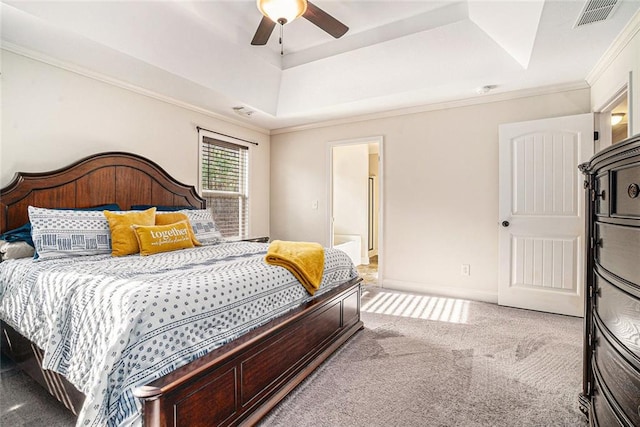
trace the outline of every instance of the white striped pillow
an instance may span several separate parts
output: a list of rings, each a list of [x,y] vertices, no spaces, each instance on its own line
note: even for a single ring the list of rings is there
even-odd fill
[[[29,206],[28,211],[32,229],[32,236],[36,252],[34,259],[46,259],[61,258],[70,256],[85,255],[111,254],[111,232],[106,218],[102,211],[61,210],[41,208]]]
[[[224,240],[222,235],[214,221],[211,211],[207,209],[187,210],[189,209],[180,211],[180,212],[186,214],[193,229],[196,239],[203,245],[210,245],[219,243]]]

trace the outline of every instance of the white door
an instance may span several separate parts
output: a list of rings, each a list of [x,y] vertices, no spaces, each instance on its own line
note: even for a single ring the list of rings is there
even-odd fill
[[[584,316],[583,288],[584,238],[584,199],[583,180],[577,165],[588,160],[593,154],[593,114],[580,115],[501,125],[499,131],[499,274],[498,303],[502,305],[577,316]]]

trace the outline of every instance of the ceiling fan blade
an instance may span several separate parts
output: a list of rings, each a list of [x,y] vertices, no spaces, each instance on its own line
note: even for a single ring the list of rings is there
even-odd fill
[[[272,32],[276,25],[276,23],[270,19],[265,16],[263,16],[261,21],[251,42],[251,45],[265,45],[268,41]]]
[[[317,26],[331,35],[335,38],[339,38],[347,32],[349,28],[345,25],[321,9],[310,2],[307,2],[307,10],[302,16]]]

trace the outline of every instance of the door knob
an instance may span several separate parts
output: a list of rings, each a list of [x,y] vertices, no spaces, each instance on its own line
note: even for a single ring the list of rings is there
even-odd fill
[[[503,221],[502,221],[501,225],[504,227],[509,227],[510,224],[509,221],[505,221],[507,220]]]

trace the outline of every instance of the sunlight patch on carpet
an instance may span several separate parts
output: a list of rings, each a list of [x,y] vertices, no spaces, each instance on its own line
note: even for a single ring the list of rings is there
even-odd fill
[[[454,323],[467,323],[469,308],[469,301],[451,298],[384,292],[379,292],[369,301],[362,307],[362,311],[371,313],[413,318]]]
[[[18,409],[24,405],[24,403],[19,403],[21,404],[14,405],[9,408],[8,408],[7,412],[9,412],[14,411]]]

